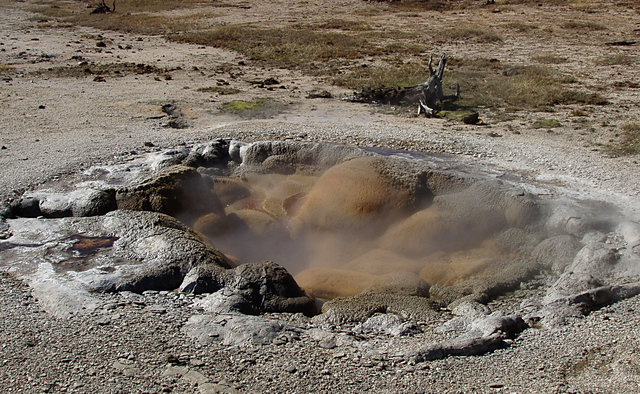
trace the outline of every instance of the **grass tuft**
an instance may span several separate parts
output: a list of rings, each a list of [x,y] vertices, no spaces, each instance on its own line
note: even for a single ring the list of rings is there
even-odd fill
[[[533,127],[537,129],[551,129],[553,128],[562,127],[562,123],[555,119],[539,119],[534,122]]]
[[[492,28],[481,26],[465,26],[463,27],[456,27],[443,30],[438,32],[435,36],[435,40],[440,42],[461,41],[472,41],[478,43],[492,43],[501,42],[502,38]]]
[[[258,118],[263,119],[270,118],[279,114],[285,110],[286,106],[285,104],[269,99],[263,98],[259,98],[254,101],[250,101],[236,100],[224,103],[221,106],[221,112],[234,114],[244,119],[254,119]]]
[[[210,86],[208,87],[202,87],[197,89],[198,92],[209,93],[215,93],[221,95],[229,95],[236,94],[241,92],[241,90],[234,88],[222,86]]]
[[[621,126],[621,138],[618,142],[611,146],[614,153],[621,155],[634,155],[640,153],[640,123],[628,123]]]
[[[636,58],[632,56],[624,54],[619,54],[615,55],[606,56],[601,58],[596,61],[596,65],[603,66],[623,65],[628,66],[636,65],[638,63]]]

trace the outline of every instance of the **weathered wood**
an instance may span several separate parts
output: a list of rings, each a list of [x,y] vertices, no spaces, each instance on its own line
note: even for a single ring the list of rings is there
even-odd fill
[[[434,72],[433,65],[433,59],[431,56],[428,63],[428,68],[430,75],[429,79],[425,82],[418,85],[407,87],[384,87],[364,89],[360,92],[355,92],[352,101],[374,103],[397,105],[405,105],[418,104],[418,114],[424,114],[427,116],[432,116],[436,114],[440,107],[440,103],[444,101],[453,101],[458,99],[460,90],[458,84],[454,95],[445,96],[443,92],[442,81],[447,60],[446,54],[442,54],[437,68]]]
[[[105,0],[101,0],[101,2],[96,8],[92,10],[90,14],[99,14],[110,13],[115,12],[115,0],[113,0],[113,2],[112,7],[109,7],[105,2]]]

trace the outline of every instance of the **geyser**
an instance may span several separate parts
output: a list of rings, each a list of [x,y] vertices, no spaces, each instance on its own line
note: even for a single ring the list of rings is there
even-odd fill
[[[192,227],[238,264],[266,260],[277,261],[295,275],[297,281],[308,294],[321,298],[351,296],[367,291],[401,292],[416,295],[434,285],[450,285],[496,273],[499,268],[521,257],[518,246],[509,242],[501,233],[508,230],[520,229],[525,233],[539,217],[539,206],[533,196],[515,193],[497,182],[481,181],[473,182],[451,176],[449,181],[425,171],[413,169],[387,157],[364,156],[351,159],[334,165],[316,175],[319,169],[304,173],[278,174],[275,168],[266,173],[244,171],[240,174],[213,177],[213,210],[195,219]],[[404,282],[414,284],[408,288],[402,283],[391,285],[399,274]]]
[[[332,322],[363,321],[377,312],[396,313],[407,318],[425,319],[442,308],[477,307],[513,290],[539,288],[519,313],[521,317],[556,324],[640,291],[637,279],[640,272],[640,226],[606,204],[547,197],[556,192],[530,193],[542,186],[499,180],[500,173],[484,168],[464,166],[450,158],[409,155],[322,144],[273,142],[247,143],[221,140],[160,152],[125,164],[95,168],[39,191],[27,193],[3,209],[0,262],[6,268],[29,280],[42,297],[55,300],[54,312],[90,309],[92,292],[163,290],[213,294],[208,308],[246,313],[285,312],[317,313],[313,298],[324,301],[324,318]]]

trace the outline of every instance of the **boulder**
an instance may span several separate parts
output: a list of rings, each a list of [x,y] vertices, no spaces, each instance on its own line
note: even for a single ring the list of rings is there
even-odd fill
[[[350,297],[344,297],[336,298],[326,302],[322,306],[322,314],[316,316],[311,319],[320,324],[333,324],[360,323],[365,321],[376,314],[383,313],[395,314],[407,320],[424,321],[429,321],[438,317],[441,304],[427,298],[394,294],[365,293]]]
[[[223,212],[223,206],[212,191],[212,186],[210,180],[202,176],[193,168],[185,166],[171,166],[160,170],[152,177],[136,184],[118,189],[116,195],[118,209],[141,211],[150,211],[163,213],[175,216],[188,210],[192,214],[211,212]]]
[[[360,333],[367,333],[384,334],[392,336],[403,336],[413,334],[420,331],[415,323],[409,321],[405,321],[399,315],[385,313],[372,316],[362,323],[355,326],[352,331],[357,334]]]
[[[267,319],[261,317],[232,314],[211,316],[205,315],[195,315],[189,318],[182,330],[188,337],[195,339],[203,344],[220,341],[222,345],[229,346],[264,345],[275,343],[284,343],[299,337],[299,331],[292,327],[279,321]]]
[[[104,189],[79,188],[69,192],[60,192],[45,190],[29,193],[25,193],[22,198],[17,212],[18,216],[27,217],[31,217],[44,216],[50,218],[95,216],[105,214],[116,209],[115,189]]]
[[[252,305],[256,306],[260,312],[280,312],[301,313],[311,316],[317,313],[315,302],[305,294],[285,268],[273,262],[258,263],[241,265],[230,271],[224,285],[246,299]]]
[[[544,267],[549,268],[556,274],[561,274],[567,266],[571,263],[582,246],[580,242],[574,237],[570,235],[558,235],[546,239],[539,243],[532,251],[532,257]]]

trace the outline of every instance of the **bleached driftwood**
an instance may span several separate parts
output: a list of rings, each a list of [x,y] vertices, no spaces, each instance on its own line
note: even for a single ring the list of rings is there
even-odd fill
[[[353,101],[375,103],[398,105],[405,104],[418,104],[418,114],[424,114],[427,116],[431,116],[435,114],[443,101],[455,101],[459,96],[460,90],[457,84],[455,94],[447,96],[443,94],[442,81],[447,60],[446,54],[442,54],[437,68],[434,72],[433,66],[433,59],[431,56],[428,65],[430,76],[426,82],[418,85],[407,87],[383,87],[365,89],[354,94]]]
[[[112,7],[109,7],[105,2],[105,0],[101,0],[101,2],[96,8],[91,11],[91,14],[99,14],[110,13],[115,12],[115,0],[113,0],[113,2]]]

